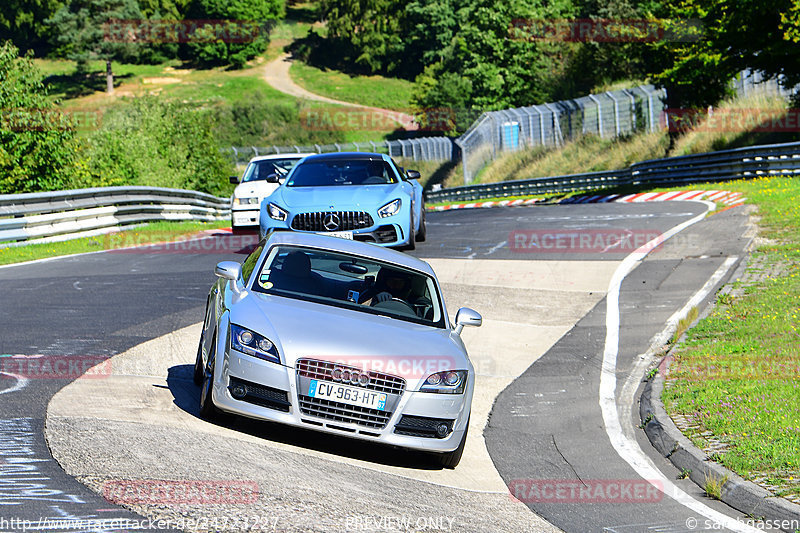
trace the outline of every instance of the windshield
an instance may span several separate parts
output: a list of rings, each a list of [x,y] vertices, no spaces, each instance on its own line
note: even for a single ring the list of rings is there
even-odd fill
[[[262,181],[267,179],[267,176],[271,174],[277,174],[282,180],[288,173],[301,159],[295,158],[286,158],[284,159],[272,159],[255,161],[250,163],[247,168],[243,177],[242,182]]]
[[[381,159],[372,160],[368,159],[344,160],[338,159],[336,160],[314,161],[305,162],[297,167],[286,184],[289,187],[300,187],[325,186],[387,184],[397,183],[398,180],[395,173],[389,164]]]
[[[362,257],[324,250],[286,246],[274,246],[270,250],[253,284],[253,290],[260,292],[315,302],[372,314],[378,314],[406,321],[442,328],[446,327],[439,295],[433,278],[420,272]]]

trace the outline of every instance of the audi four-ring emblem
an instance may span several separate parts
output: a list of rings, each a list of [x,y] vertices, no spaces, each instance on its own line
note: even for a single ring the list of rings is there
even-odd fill
[[[366,386],[370,381],[369,373],[363,373],[356,370],[344,369],[336,366],[331,373],[331,378],[337,382],[349,383],[355,385],[359,385]]]

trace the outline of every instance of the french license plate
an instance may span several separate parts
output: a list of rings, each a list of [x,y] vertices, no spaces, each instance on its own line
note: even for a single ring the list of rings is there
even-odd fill
[[[349,240],[353,240],[353,231],[334,231],[332,232],[320,232],[318,234],[331,236],[345,239]]]
[[[386,407],[387,394],[330,382],[315,380],[310,380],[309,393],[310,397],[330,400],[357,406],[365,407],[383,411]]]

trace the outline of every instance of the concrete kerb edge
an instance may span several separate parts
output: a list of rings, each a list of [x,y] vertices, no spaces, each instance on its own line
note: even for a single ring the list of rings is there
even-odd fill
[[[673,352],[685,336],[685,332],[678,341],[660,360],[658,368],[663,370],[646,382],[640,397],[639,413],[645,433],[653,447],[664,457],[670,460],[675,467],[687,474],[692,481],[703,489],[708,479],[727,480],[722,487],[720,500],[735,509],[754,519],[789,521],[800,519],[800,506],[785,499],[774,495],[762,487],[741,477],[723,466],[711,460],[708,455],[698,448],[680,431],[667,413],[661,399],[664,387],[664,376],[673,360]],[[741,261],[730,279],[738,279],[745,270],[748,260]],[[709,314],[713,308],[713,301],[700,314],[691,327]],[[728,283],[719,291],[725,293],[730,290]]]

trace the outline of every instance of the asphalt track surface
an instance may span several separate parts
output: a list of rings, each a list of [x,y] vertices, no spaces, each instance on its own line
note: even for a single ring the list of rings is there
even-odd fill
[[[0,269],[0,287],[4,303],[0,353],[94,361],[118,354],[144,342],[200,321],[214,265],[224,259],[242,260],[244,253],[97,253]],[[601,303],[499,397],[486,431],[487,445],[500,474],[509,483],[518,480],[569,479],[639,479],[608,443],[597,399],[605,305]],[[706,210],[704,204],[667,202],[655,204],[610,204],[454,211],[428,214],[429,238],[414,254],[431,258],[539,260],[621,260],[630,250],[583,251],[527,248],[523,253],[509,248],[514,231],[547,234],[555,231],[602,230],[664,231]],[[0,531],[21,531],[19,520],[28,520],[31,531],[42,517],[137,518],[131,512],[111,504],[64,473],[51,457],[42,432],[48,400],[72,379],[30,379],[22,389],[18,381],[5,375],[0,380],[2,446],[0,450]],[[685,237],[654,252],[623,283],[620,303],[623,326],[617,374],[626,377],[635,358],[647,349],[650,338],[662,328],[665,320],[687,300],[729,256],[741,257],[745,243],[742,207],[715,215],[691,228]],[[566,531],[687,531],[686,520],[697,514],[666,498],[651,503],[626,506],[580,502],[527,502],[530,508]],[[680,486],[700,499],[699,490],[688,482]],[[729,509],[704,499],[704,503],[736,517]],[[658,465],[668,472],[670,467],[662,459]]]

